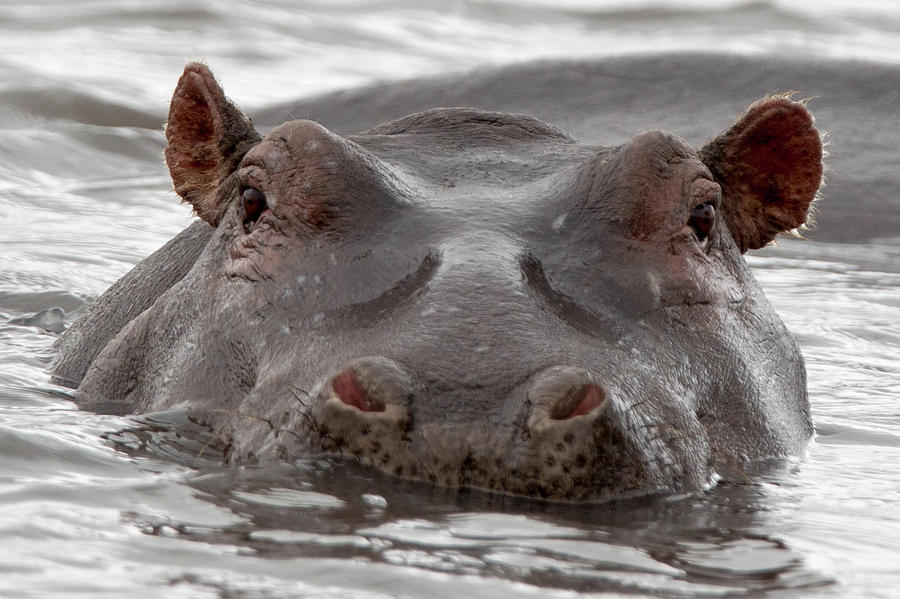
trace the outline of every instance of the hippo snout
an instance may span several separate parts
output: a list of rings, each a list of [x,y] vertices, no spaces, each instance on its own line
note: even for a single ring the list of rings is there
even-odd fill
[[[365,357],[348,364],[321,384],[314,393],[308,416],[302,423],[313,434],[312,445],[319,444],[322,451],[348,453],[368,463],[396,471],[399,448],[403,446],[410,424],[408,405],[412,392],[410,379],[403,369],[394,362],[382,357]]]
[[[340,453],[404,478],[422,479],[447,487],[470,486],[504,492],[559,499],[599,499],[657,488],[680,487],[690,468],[685,468],[685,457],[697,448],[687,448],[683,433],[676,440],[619,397],[592,372],[576,366],[556,366],[542,369],[505,397],[494,397],[492,403],[515,405],[521,408],[508,414],[508,421],[484,426],[490,415],[472,414],[469,424],[444,422],[437,416],[414,409],[430,391],[396,362],[383,356],[367,356],[348,363],[318,385],[304,425],[316,437],[311,443],[326,453]],[[698,477],[700,487],[709,482],[709,467],[703,467]]]

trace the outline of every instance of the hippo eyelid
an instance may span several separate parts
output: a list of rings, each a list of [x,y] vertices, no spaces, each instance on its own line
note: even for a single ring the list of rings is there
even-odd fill
[[[683,230],[694,235],[704,253],[709,250],[720,226],[722,194],[721,186],[710,178],[703,176],[698,176],[691,183],[688,195],[690,202],[688,216]]]
[[[241,167],[237,172],[238,183],[241,191],[247,187],[255,187],[264,190],[267,179],[265,166],[254,162],[241,165]]]
[[[268,186],[268,179],[264,166],[251,162],[242,166],[237,173],[238,185],[238,196],[243,201],[245,192],[249,189],[257,189],[263,195],[266,206],[270,209],[275,209],[278,204],[275,194],[269,193]]]

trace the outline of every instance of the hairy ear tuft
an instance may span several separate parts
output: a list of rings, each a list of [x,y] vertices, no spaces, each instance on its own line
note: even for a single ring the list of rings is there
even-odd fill
[[[225,207],[217,193],[219,185],[235,170],[243,155],[261,139],[249,119],[228,99],[208,68],[200,63],[189,63],[185,68],[172,97],[166,131],[167,144],[165,156],[176,191],[184,201],[191,204],[198,215],[212,226],[217,226]]]
[[[699,155],[723,189],[723,212],[730,231],[742,252],[762,247],[773,240],[778,233],[797,229],[807,222],[811,205],[822,185],[823,165],[823,144],[812,115],[806,108],[806,102],[794,101],[788,94],[767,97],[751,105],[732,127],[711,141],[699,151]]]

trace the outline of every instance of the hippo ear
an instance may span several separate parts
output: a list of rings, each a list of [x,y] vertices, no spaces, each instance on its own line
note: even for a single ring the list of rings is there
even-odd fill
[[[723,212],[730,231],[742,252],[762,247],[773,240],[778,233],[798,228],[807,221],[809,209],[822,183],[823,165],[823,148],[821,138],[804,103],[793,101],[786,95],[763,99],[753,104],[733,126],[710,142],[699,151],[700,158],[708,167],[723,190]]]
[[[196,213],[212,226],[216,227],[225,207],[217,196],[217,189],[224,179],[235,170],[243,155],[261,139],[249,119],[228,99],[208,68],[204,64],[190,63],[185,67],[172,98],[166,130],[167,145],[165,155],[175,189],[184,201],[192,204]]]

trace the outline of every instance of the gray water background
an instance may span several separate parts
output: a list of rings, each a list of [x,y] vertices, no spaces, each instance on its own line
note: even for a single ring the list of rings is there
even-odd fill
[[[592,506],[553,506],[401,483],[328,459],[264,468],[223,468],[201,439],[170,432],[178,413],[157,415],[155,423],[81,412],[51,384],[46,371],[55,334],[9,320],[54,306],[76,311],[192,220],[175,196],[161,160],[162,126],[172,89],[185,61],[202,58],[212,66],[230,96],[251,113],[297,98],[384,80],[395,81],[544,58],[600,58],[711,50],[757,57],[811,56],[859,69],[876,64],[900,65],[900,12],[894,2],[851,1],[787,2],[388,1],[145,2],[97,1],[0,2],[0,597],[426,597],[717,596],[900,597],[900,292],[900,231],[894,228],[897,203],[848,235],[831,226],[748,257],[756,275],[804,351],[817,432],[804,459],[753,472],[731,473],[710,493],[658,501]],[[823,223],[835,196],[827,191],[820,205]],[[830,139],[835,155],[848,140]]]

